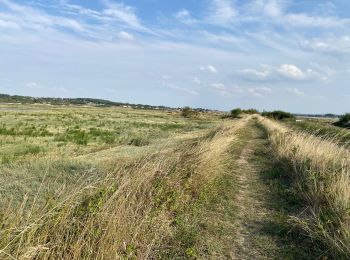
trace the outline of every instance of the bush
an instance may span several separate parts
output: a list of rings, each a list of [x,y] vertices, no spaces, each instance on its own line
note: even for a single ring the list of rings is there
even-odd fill
[[[246,114],[259,114],[259,111],[255,109],[249,109],[241,111]]]
[[[262,116],[278,120],[289,119],[295,119],[295,116],[290,113],[282,111],[277,110],[277,111],[268,112],[264,112],[263,111]]]
[[[347,128],[350,128],[350,113],[347,113],[341,116],[340,117],[338,121],[333,124],[336,126]]]
[[[231,110],[230,114],[232,118],[237,118],[242,112],[243,111],[239,108],[238,108]]]
[[[128,145],[136,146],[140,147],[142,146],[146,146],[150,144],[150,139],[145,136],[137,136],[133,138],[128,142]]]
[[[255,109],[251,109],[243,110],[239,108],[237,108],[232,110],[231,109],[230,114],[225,114],[227,115],[222,116],[222,118],[237,118],[242,114],[250,114],[248,115],[256,114],[260,114],[258,113],[260,112]]]
[[[181,111],[181,115],[186,118],[189,118],[198,116],[199,113],[191,108],[189,107],[184,107]]]

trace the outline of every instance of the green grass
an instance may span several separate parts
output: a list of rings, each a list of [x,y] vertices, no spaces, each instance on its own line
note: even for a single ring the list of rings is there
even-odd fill
[[[342,144],[349,145],[350,139],[350,130],[339,127],[332,125],[333,121],[325,120],[308,120],[304,120],[300,122],[298,122],[290,121],[286,123],[289,127],[302,131],[305,131],[313,135],[315,135],[324,138],[332,139]]]
[[[153,111],[138,111],[118,109],[74,108],[55,107],[35,114],[13,111],[2,114],[9,126],[13,125],[17,132],[29,126],[40,128],[42,124],[51,134],[47,136],[0,135],[4,155],[12,154],[16,159],[8,160],[1,165],[0,192],[1,226],[0,235],[2,239],[0,247],[14,257],[49,258],[52,253],[55,257],[83,258],[96,257],[102,253],[128,259],[141,256],[147,252],[147,246],[161,246],[152,244],[151,238],[160,232],[174,212],[178,211],[184,201],[191,202],[192,192],[196,191],[190,184],[195,171],[189,166],[196,157],[196,147],[207,140],[206,133],[223,121],[216,116],[207,116],[200,119],[184,119],[179,115]],[[96,245],[100,239],[104,239],[106,248]],[[157,174],[156,168],[167,172],[167,176]],[[116,221],[114,225],[106,227],[111,217]],[[115,235],[113,241],[101,236]],[[71,256],[71,250],[77,253],[77,257]],[[44,248],[51,248],[47,255]],[[82,238],[85,243],[78,247]],[[89,235],[84,234],[89,226]],[[189,256],[194,253],[186,249]],[[5,248],[6,242],[11,245]],[[133,234],[139,234],[136,239]]]
[[[160,258],[164,259],[231,258],[232,248],[239,245],[237,235],[240,224],[242,202],[239,195],[243,187],[247,187],[248,204],[244,206],[248,224],[254,226],[255,239],[249,241],[251,248],[260,250],[264,256],[279,257],[285,259],[305,259],[315,255],[315,247],[289,223],[289,215],[298,213],[303,204],[288,178],[287,169],[273,161],[266,132],[257,124],[256,120],[246,117],[233,120],[222,120],[220,114],[200,114],[194,118],[185,118],[178,112],[135,110],[131,109],[63,106],[21,105],[19,111],[14,110],[0,111],[2,123],[0,127],[0,257],[36,259],[117,259]],[[271,217],[257,219],[250,207],[259,209]],[[239,163],[247,148],[254,152],[247,157],[248,165]],[[247,185],[239,178],[242,174],[250,178]],[[257,253],[253,250],[247,254],[251,256]]]
[[[163,145],[163,140],[172,141],[172,137],[179,137],[181,143],[181,136],[211,128],[221,121],[217,116],[207,116],[203,119],[183,119],[180,114],[167,113],[160,111],[154,111],[111,108],[48,106],[39,105],[7,105],[11,110],[0,111],[1,122],[0,129],[0,170],[2,174],[0,178],[0,187],[1,201],[12,201],[16,203],[26,196],[44,203],[44,198],[52,195],[64,192],[68,194],[74,187],[83,183],[87,184],[103,178],[115,170],[121,164],[136,159],[151,150],[157,150],[159,145]]]

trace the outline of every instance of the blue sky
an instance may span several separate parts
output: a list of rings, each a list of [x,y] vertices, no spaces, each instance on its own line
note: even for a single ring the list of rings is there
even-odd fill
[[[304,113],[343,113],[350,110],[350,0],[325,1],[313,0],[298,1],[284,0],[122,0],[32,0],[28,1],[0,0],[0,93],[38,96],[83,97],[103,98],[118,101],[158,105],[202,107],[229,111],[232,107],[255,108],[262,110],[280,109]]]

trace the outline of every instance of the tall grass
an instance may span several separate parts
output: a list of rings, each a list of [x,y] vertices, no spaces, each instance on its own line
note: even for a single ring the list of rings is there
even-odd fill
[[[279,123],[271,120],[260,118],[261,122],[267,129],[270,135],[270,139],[276,152],[277,159],[286,162],[292,166],[295,183],[302,197],[304,198],[308,205],[305,211],[300,216],[296,216],[292,218],[294,222],[304,229],[309,236],[324,244],[334,256],[345,259],[350,257],[350,151],[337,143],[334,139],[325,137],[321,138],[307,133],[290,130]]]
[[[304,120],[306,121],[296,122],[286,122],[289,127],[292,127],[302,131],[309,132],[310,134],[318,136],[327,138],[331,138],[335,141],[339,141],[340,143],[349,147],[350,141],[350,133],[349,129],[340,128],[333,125],[328,121],[317,121],[315,120],[311,121]]]
[[[194,136],[180,145],[167,144],[159,151],[146,154],[133,162],[121,163],[108,175],[91,183],[87,186],[79,185],[69,194],[51,198],[44,205],[33,202],[28,208],[25,199],[22,204],[16,211],[11,210],[11,206],[5,207],[0,218],[0,257],[11,259],[131,259],[156,258],[160,253],[170,251],[172,245],[166,244],[174,234],[174,229],[177,224],[176,217],[181,210],[188,208],[199,195],[201,187],[205,183],[219,173],[221,155],[228,147],[236,130],[246,124],[246,119],[232,123],[226,124],[200,137]]]

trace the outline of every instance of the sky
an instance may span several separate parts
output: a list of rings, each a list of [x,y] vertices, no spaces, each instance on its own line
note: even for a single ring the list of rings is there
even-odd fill
[[[177,107],[189,106],[223,110],[227,111],[236,107],[270,110],[280,109],[296,113],[350,113],[350,0],[143,0],[27,0],[0,0],[0,93],[52,97],[82,97],[101,98],[115,101]]]

